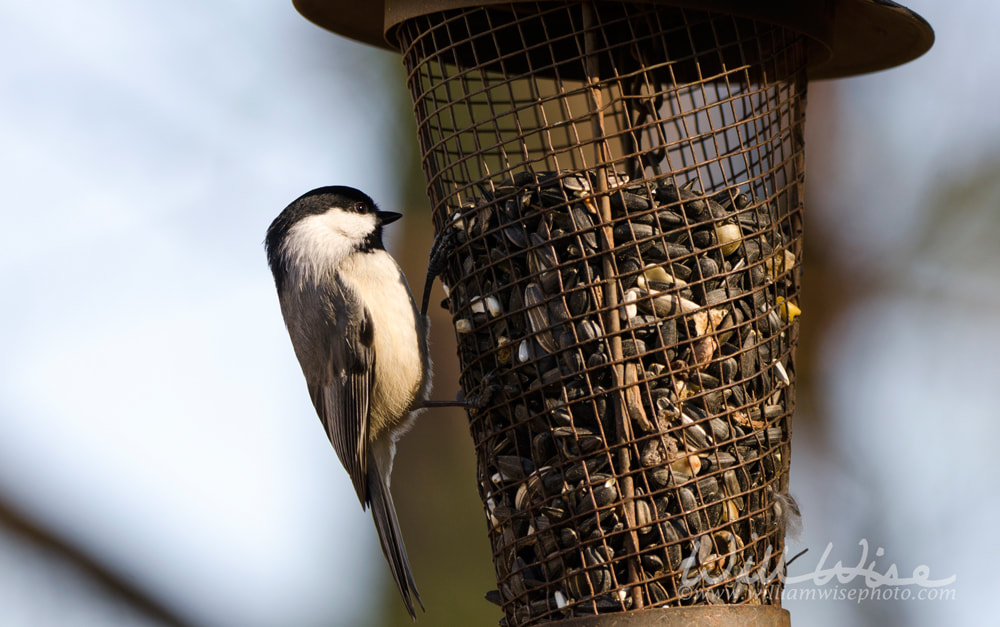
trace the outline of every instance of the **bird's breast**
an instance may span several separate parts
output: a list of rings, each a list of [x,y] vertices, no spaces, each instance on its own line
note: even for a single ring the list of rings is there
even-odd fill
[[[370,439],[375,439],[384,432],[404,426],[415,402],[426,395],[426,343],[424,326],[421,322],[406,281],[397,264],[387,252],[380,250],[352,255],[342,263],[341,277],[361,298],[371,314],[374,329],[375,375],[370,398]]]

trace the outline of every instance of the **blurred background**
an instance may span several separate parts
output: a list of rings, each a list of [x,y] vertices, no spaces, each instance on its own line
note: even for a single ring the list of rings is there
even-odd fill
[[[0,4],[0,404],[0,625],[345,625],[410,625],[387,572],[372,526],[313,413],[281,319],[262,245],[266,226],[289,201],[316,185],[349,184],[366,190],[385,208],[406,212],[388,243],[419,290],[430,239],[429,212],[418,163],[411,109],[398,56],[330,35],[301,18],[289,3],[177,2],[166,4],[58,1]],[[903,599],[861,602],[790,597],[785,603],[796,625],[970,625],[996,621],[1000,613],[994,557],[1000,429],[995,389],[1000,336],[1000,121],[996,115],[1000,46],[991,45],[1000,5],[986,0],[908,1],[937,31],[937,43],[927,55],[903,67],[864,77],[809,85],[806,259],[791,481],[806,527],[789,551],[809,550],[789,568],[793,577],[836,564],[858,565],[865,539],[876,573],[895,567],[902,578],[926,565],[929,580],[955,577],[948,600]],[[401,446],[392,484],[426,611],[419,625],[495,625],[501,615],[482,595],[495,586],[464,413],[428,413]],[[443,311],[435,308],[436,398],[451,398],[457,390],[453,337]],[[863,576],[851,580],[789,585],[793,590],[867,590]]]

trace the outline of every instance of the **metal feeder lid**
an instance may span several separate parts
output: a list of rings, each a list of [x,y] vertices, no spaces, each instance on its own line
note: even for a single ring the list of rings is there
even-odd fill
[[[717,11],[777,24],[809,36],[811,43],[807,56],[809,79],[831,79],[873,72],[901,65],[924,54],[934,43],[934,34],[930,25],[918,14],[890,0],[759,0],[755,3],[738,0],[646,0],[667,6]],[[385,33],[409,18],[444,10],[496,4],[512,4],[523,0],[379,0],[349,2],[344,0],[293,0],[294,7],[309,20],[326,29],[358,41],[391,50],[399,50],[386,41]]]

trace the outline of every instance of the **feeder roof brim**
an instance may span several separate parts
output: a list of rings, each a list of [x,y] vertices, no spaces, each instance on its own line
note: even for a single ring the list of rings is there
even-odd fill
[[[888,69],[915,59],[929,50],[934,41],[934,30],[920,15],[890,0],[761,0],[753,4],[742,0],[652,0],[652,2],[669,6],[712,10],[778,24],[808,36],[811,42],[808,58],[808,76],[812,80],[839,78]],[[387,32],[407,19],[442,10],[494,4],[509,4],[518,0],[416,0],[371,0],[367,2],[336,0],[293,0],[293,5],[307,19],[326,29],[355,40],[385,49],[399,51],[386,38]]]

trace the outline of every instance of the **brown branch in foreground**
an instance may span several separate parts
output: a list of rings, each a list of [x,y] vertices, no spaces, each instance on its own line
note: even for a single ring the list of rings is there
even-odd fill
[[[152,619],[168,625],[185,626],[190,624],[169,608],[126,579],[85,551],[59,536],[39,522],[18,511],[0,495],[0,525],[17,538],[40,549],[69,562],[102,587],[109,597]]]

